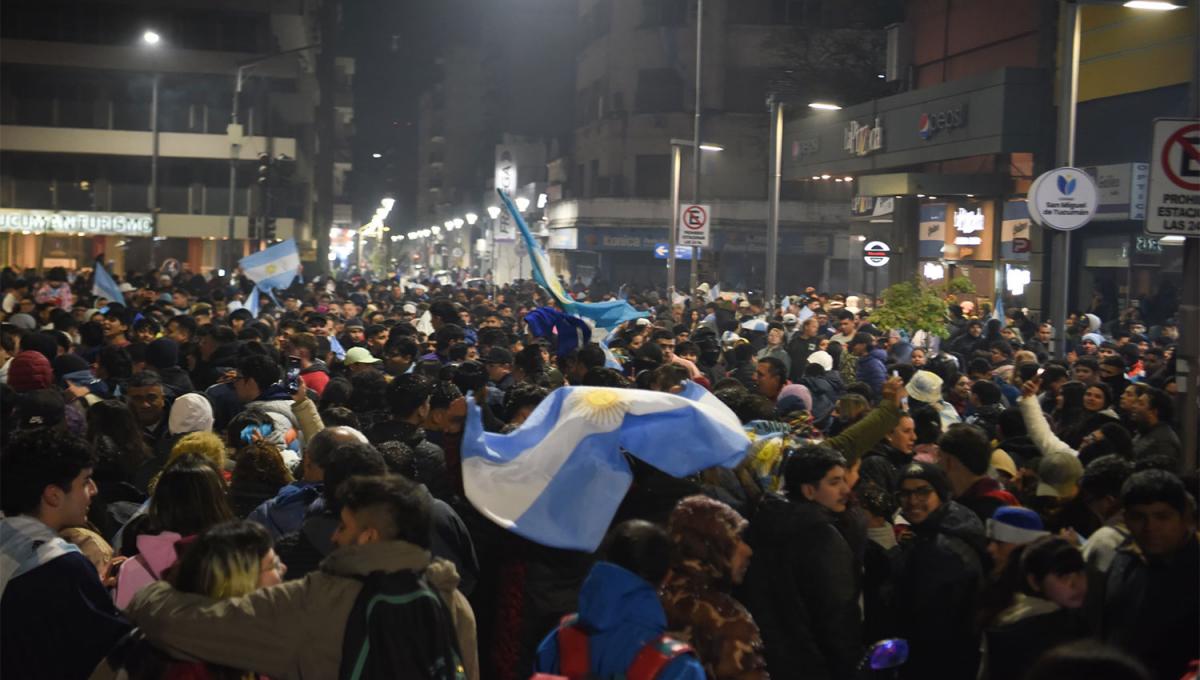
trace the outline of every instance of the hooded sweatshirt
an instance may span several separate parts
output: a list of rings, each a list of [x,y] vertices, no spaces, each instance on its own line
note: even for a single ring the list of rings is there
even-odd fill
[[[657,594],[651,584],[628,570],[609,562],[598,562],[592,569],[583,584],[579,597],[579,625],[589,632],[589,650],[590,670],[596,677],[615,677],[625,673],[643,646],[666,632],[667,620]],[[679,656],[658,672],[657,680],[705,680],[706,672],[694,656]],[[535,671],[546,673],[558,673],[560,666],[557,628],[547,636],[538,647]]]

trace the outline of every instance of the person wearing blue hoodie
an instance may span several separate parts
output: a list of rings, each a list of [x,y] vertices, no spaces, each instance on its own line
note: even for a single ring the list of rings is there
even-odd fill
[[[606,559],[595,564],[583,584],[579,598],[579,613],[543,639],[537,651],[535,672],[563,674],[566,667],[580,660],[562,657],[563,645],[559,635],[567,625],[587,633],[587,653],[588,677],[601,678],[627,677],[628,671],[643,649],[661,639],[666,631],[667,620],[656,590],[666,577],[670,564],[671,542],[663,528],[641,520],[631,520],[614,527],[602,551]],[[690,652],[671,657],[654,677],[658,680],[705,680],[706,674],[698,659]]]
[[[850,342],[848,350],[859,359],[856,374],[857,379],[871,387],[873,395],[878,399],[883,384],[887,377],[886,362],[887,357],[885,351],[875,347],[873,337],[866,333],[857,333]]]

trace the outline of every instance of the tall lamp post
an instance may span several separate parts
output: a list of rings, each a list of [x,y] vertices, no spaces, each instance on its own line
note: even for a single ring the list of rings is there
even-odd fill
[[[689,147],[694,149],[694,167],[698,169],[700,152],[705,151],[719,152],[724,150],[723,146],[711,143],[673,138],[669,140],[671,148],[671,216],[668,230],[669,234],[667,262],[668,274],[668,297],[673,303],[675,290],[677,233],[680,209],[680,188],[681,148]],[[692,248],[691,292],[695,290],[696,264],[698,249]],[[694,175],[693,197],[698,196]]]
[[[154,267],[156,263],[156,251],[159,232],[158,227],[159,208],[158,191],[158,166],[160,150],[159,119],[159,93],[161,78],[161,73],[155,71],[152,81],[151,114],[152,150],[151,161],[149,203],[149,207],[151,215],[152,237],[150,252],[150,267]],[[161,41],[161,36],[153,30],[146,30],[142,37],[143,43],[151,47],[157,47]]]
[[[697,0],[696,18],[695,93],[692,148],[697,149],[701,148],[702,72],[703,18],[704,0]],[[692,191],[692,204],[700,204],[700,185],[701,159],[698,151],[693,156]],[[693,246],[691,256],[688,295],[693,294],[698,285],[698,269],[699,249]],[[674,222],[678,220],[679,208],[676,204],[672,220],[672,231],[674,232]],[[671,285],[674,286],[674,268],[672,267]],[[670,256],[674,257],[674,244]],[[671,305],[675,304],[672,296]]]

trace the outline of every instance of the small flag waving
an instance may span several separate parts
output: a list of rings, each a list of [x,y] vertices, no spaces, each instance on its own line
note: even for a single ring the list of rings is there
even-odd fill
[[[104,297],[110,301],[125,305],[126,303],[123,295],[115,281],[104,267],[101,260],[97,258],[95,265],[92,290],[92,294],[98,297]]]
[[[263,291],[268,291],[278,288],[285,288],[291,285],[301,266],[296,243],[292,238],[288,240],[242,258],[239,263],[247,279],[255,282],[257,288]]]
[[[480,409],[471,398],[461,453],[465,492],[472,504],[493,521],[526,538],[551,547],[593,552],[600,544],[633,478],[622,450],[673,476],[682,477],[716,465],[733,467],[744,457],[750,442],[734,412],[704,390],[685,387],[683,395],[641,390],[598,387],[566,387],[553,391],[517,430],[508,434],[484,433]]]
[[[648,316],[648,312],[639,312],[623,299],[594,303],[586,303],[574,301],[563,288],[545,253],[532,235],[521,214],[507,193],[497,188],[500,198],[511,215],[519,229],[530,256],[534,279],[553,296],[560,306],[567,312],[591,319],[595,322],[596,327],[603,329],[612,328],[627,320]]]

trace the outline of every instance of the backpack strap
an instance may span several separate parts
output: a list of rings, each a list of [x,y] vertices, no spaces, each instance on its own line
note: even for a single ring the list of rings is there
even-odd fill
[[[685,654],[694,655],[692,648],[685,643],[666,635],[662,635],[657,638],[648,641],[641,649],[628,669],[625,677],[629,680],[654,680],[667,665],[676,658]]]
[[[590,662],[589,635],[579,624],[578,614],[571,614],[564,617],[560,622],[557,635],[559,658],[559,672],[571,680],[586,680],[590,673]]]

